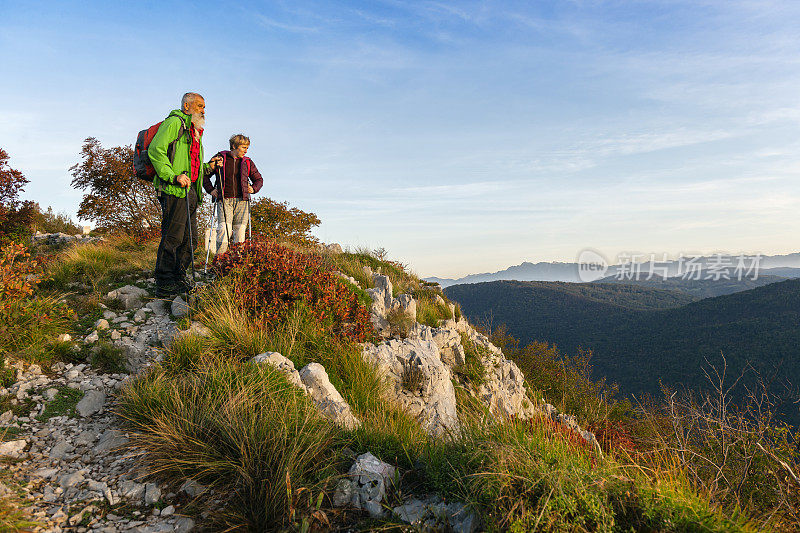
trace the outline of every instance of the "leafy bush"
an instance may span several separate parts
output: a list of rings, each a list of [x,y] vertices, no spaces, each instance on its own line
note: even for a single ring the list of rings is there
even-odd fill
[[[83,233],[83,228],[76,223],[66,213],[55,213],[50,206],[44,212],[38,204],[35,204],[35,212],[32,218],[31,227],[31,232],[40,231],[43,233],[64,233],[72,235]]]
[[[214,268],[219,275],[226,276],[234,288],[236,298],[244,308],[267,324],[274,324],[286,319],[293,308],[301,302],[317,320],[339,338],[360,342],[370,340],[374,336],[367,309],[335,272],[328,270],[321,256],[294,251],[272,240],[258,239],[232,246],[226,253],[217,256],[214,261]]]
[[[41,350],[51,336],[58,330],[66,326],[66,321],[73,314],[66,304],[62,303],[58,296],[46,297],[33,297],[34,290],[40,280],[41,266],[38,261],[29,259],[29,254],[22,245],[11,243],[0,250],[0,351],[19,351],[24,350],[31,353]]]
[[[99,140],[90,136],[84,142],[81,152],[82,161],[69,168],[73,176],[71,186],[86,191],[78,212],[79,218],[94,221],[99,229],[110,231],[121,231],[134,234],[144,229],[159,228],[161,221],[161,209],[154,190],[152,186],[136,178],[133,166],[133,150],[131,146],[103,148]]]
[[[289,208],[288,202],[277,202],[269,198],[263,198],[251,203],[251,221],[253,233],[267,238],[305,244],[316,243],[317,239],[310,235],[310,230],[320,224],[319,218],[313,213],[307,213],[295,207]]]

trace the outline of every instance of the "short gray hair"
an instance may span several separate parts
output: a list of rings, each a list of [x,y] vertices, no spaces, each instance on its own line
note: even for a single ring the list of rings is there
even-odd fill
[[[199,98],[202,99],[204,98],[199,93],[191,92],[187,92],[182,96],[181,103],[181,110],[183,110],[186,104],[188,104],[194,101]]]

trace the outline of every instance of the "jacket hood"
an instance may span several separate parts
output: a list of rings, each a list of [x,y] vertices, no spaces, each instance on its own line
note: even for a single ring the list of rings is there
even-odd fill
[[[171,111],[168,117],[176,116],[182,118],[183,118],[186,123],[186,126],[189,127],[191,123],[192,117],[190,114],[187,114],[178,109],[176,109]]]

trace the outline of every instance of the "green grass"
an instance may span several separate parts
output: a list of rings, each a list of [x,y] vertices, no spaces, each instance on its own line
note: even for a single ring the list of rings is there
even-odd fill
[[[410,294],[421,287],[419,279],[414,275],[406,271],[401,264],[376,258],[371,251],[360,249],[354,252],[346,252],[339,254],[328,254],[329,261],[335,268],[358,281],[359,285],[364,289],[373,287],[372,279],[365,274],[363,266],[368,266],[375,273],[386,275],[390,278],[393,288],[393,297],[402,294]]]
[[[103,294],[115,286],[135,275],[152,272],[158,241],[149,241],[142,245],[136,243],[132,238],[124,236],[114,236],[104,242],[72,246],[64,251],[48,268],[48,279],[41,284],[44,289],[69,292],[72,283],[81,283],[91,286],[94,293]]]
[[[415,295],[417,306],[417,322],[433,327],[439,327],[441,321],[454,318],[447,304],[436,303],[435,296],[428,291],[424,291]]]
[[[104,373],[123,373],[126,371],[125,364],[125,357],[123,351],[106,341],[100,341],[98,344],[90,349],[90,357],[89,361],[94,368]]]
[[[301,489],[316,491],[335,473],[331,466],[336,462],[336,450],[340,447],[341,433],[316,410],[299,390],[289,385],[281,374],[267,365],[242,364],[223,356],[217,356],[195,371],[174,375],[157,365],[123,390],[120,412],[133,436],[133,442],[148,452],[150,474],[178,484],[188,476],[214,489],[226,500],[223,511],[215,517],[219,527],[243,527],[256,532],[290,526],[291,511]]]
[[[431,442],[423,454],[422,467],[426,488],[469,504],[483,516],[487,531],[754,531],[744,518],[723,516],[689,488],[687,483],[672,472],[651,476],[634,466],[617,463],[613,459],[596,457],[591,450],[561,430],[546,423],[509,422],[502,424],[468,424],[458,440]]]
[[[11,490],[4,496],[0,496],[0,533],[15,533],[24,531],[28,531],[37,526],[36,522],[30,520],[30,518],[23,509],[27,506],[24,497],[24,492],[20,486],[19,481],[15,479],[13,473],[9,470],[5,468],[0,468],[0,482]]]
[[[476,388],[486,382],[486,369],[483,363],[483,359],[489,355],[488,349],[482,346],[476,344],[465,334],[461,332],[461,342],[465,355],[465,362],[454,370],[459,376],[463,377],[466,382]]]
[[[78,414],[75,408],[84,395],[82,391],[65,386],[58,388],[58,392],[54,399],[47,403],[44,410],[37,418],[40,422],[44,422],[53,417],[62,416],[77,417]]]
[[[5,366],[5,362],[0,369],[0,387],[6,388],[12,386],[16,381],[16,369]]]

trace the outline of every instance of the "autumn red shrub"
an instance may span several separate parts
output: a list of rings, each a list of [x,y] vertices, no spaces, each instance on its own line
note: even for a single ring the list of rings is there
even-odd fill
[[[246,309],[268,324],[274,324],[286,318],[293,307],[301,302],[309,312],[323,327],[329,328],[333,334],[340,338],[358,342],[372,340],[374,333],[367,309],[336,273],[328,269],[320,256],[294,251],[269,239],[257,239],[233,245],[228,251],[216,257],[213,265],[217,275],[224,276],[232,283],[236,296]]]
[[[541,416],[537,416],[528,420],[528,425],[531,432],[542,432],[552,438],[561,440],[573,446],[582,450],[593,450],[592,446],[580,435],[573,429],[566,427],[559,422],[549,417]]]
[[[50,334],[50,330],[61,328],[63,321],[73,313],[58,297],[36,298],[33,291],[41,280],[41,267],[46,258],[31,259],[24,246],[11,242],[0,250],[0,353],[7,351],[14,351],[28,343],[35,337],[41,338]]]
[[[605,420],[591,422],[586,429],[594,434],[604,452],[608,452],[616,450],[634,451],[636,447],[633,437],[627,425],[619,421]]]

